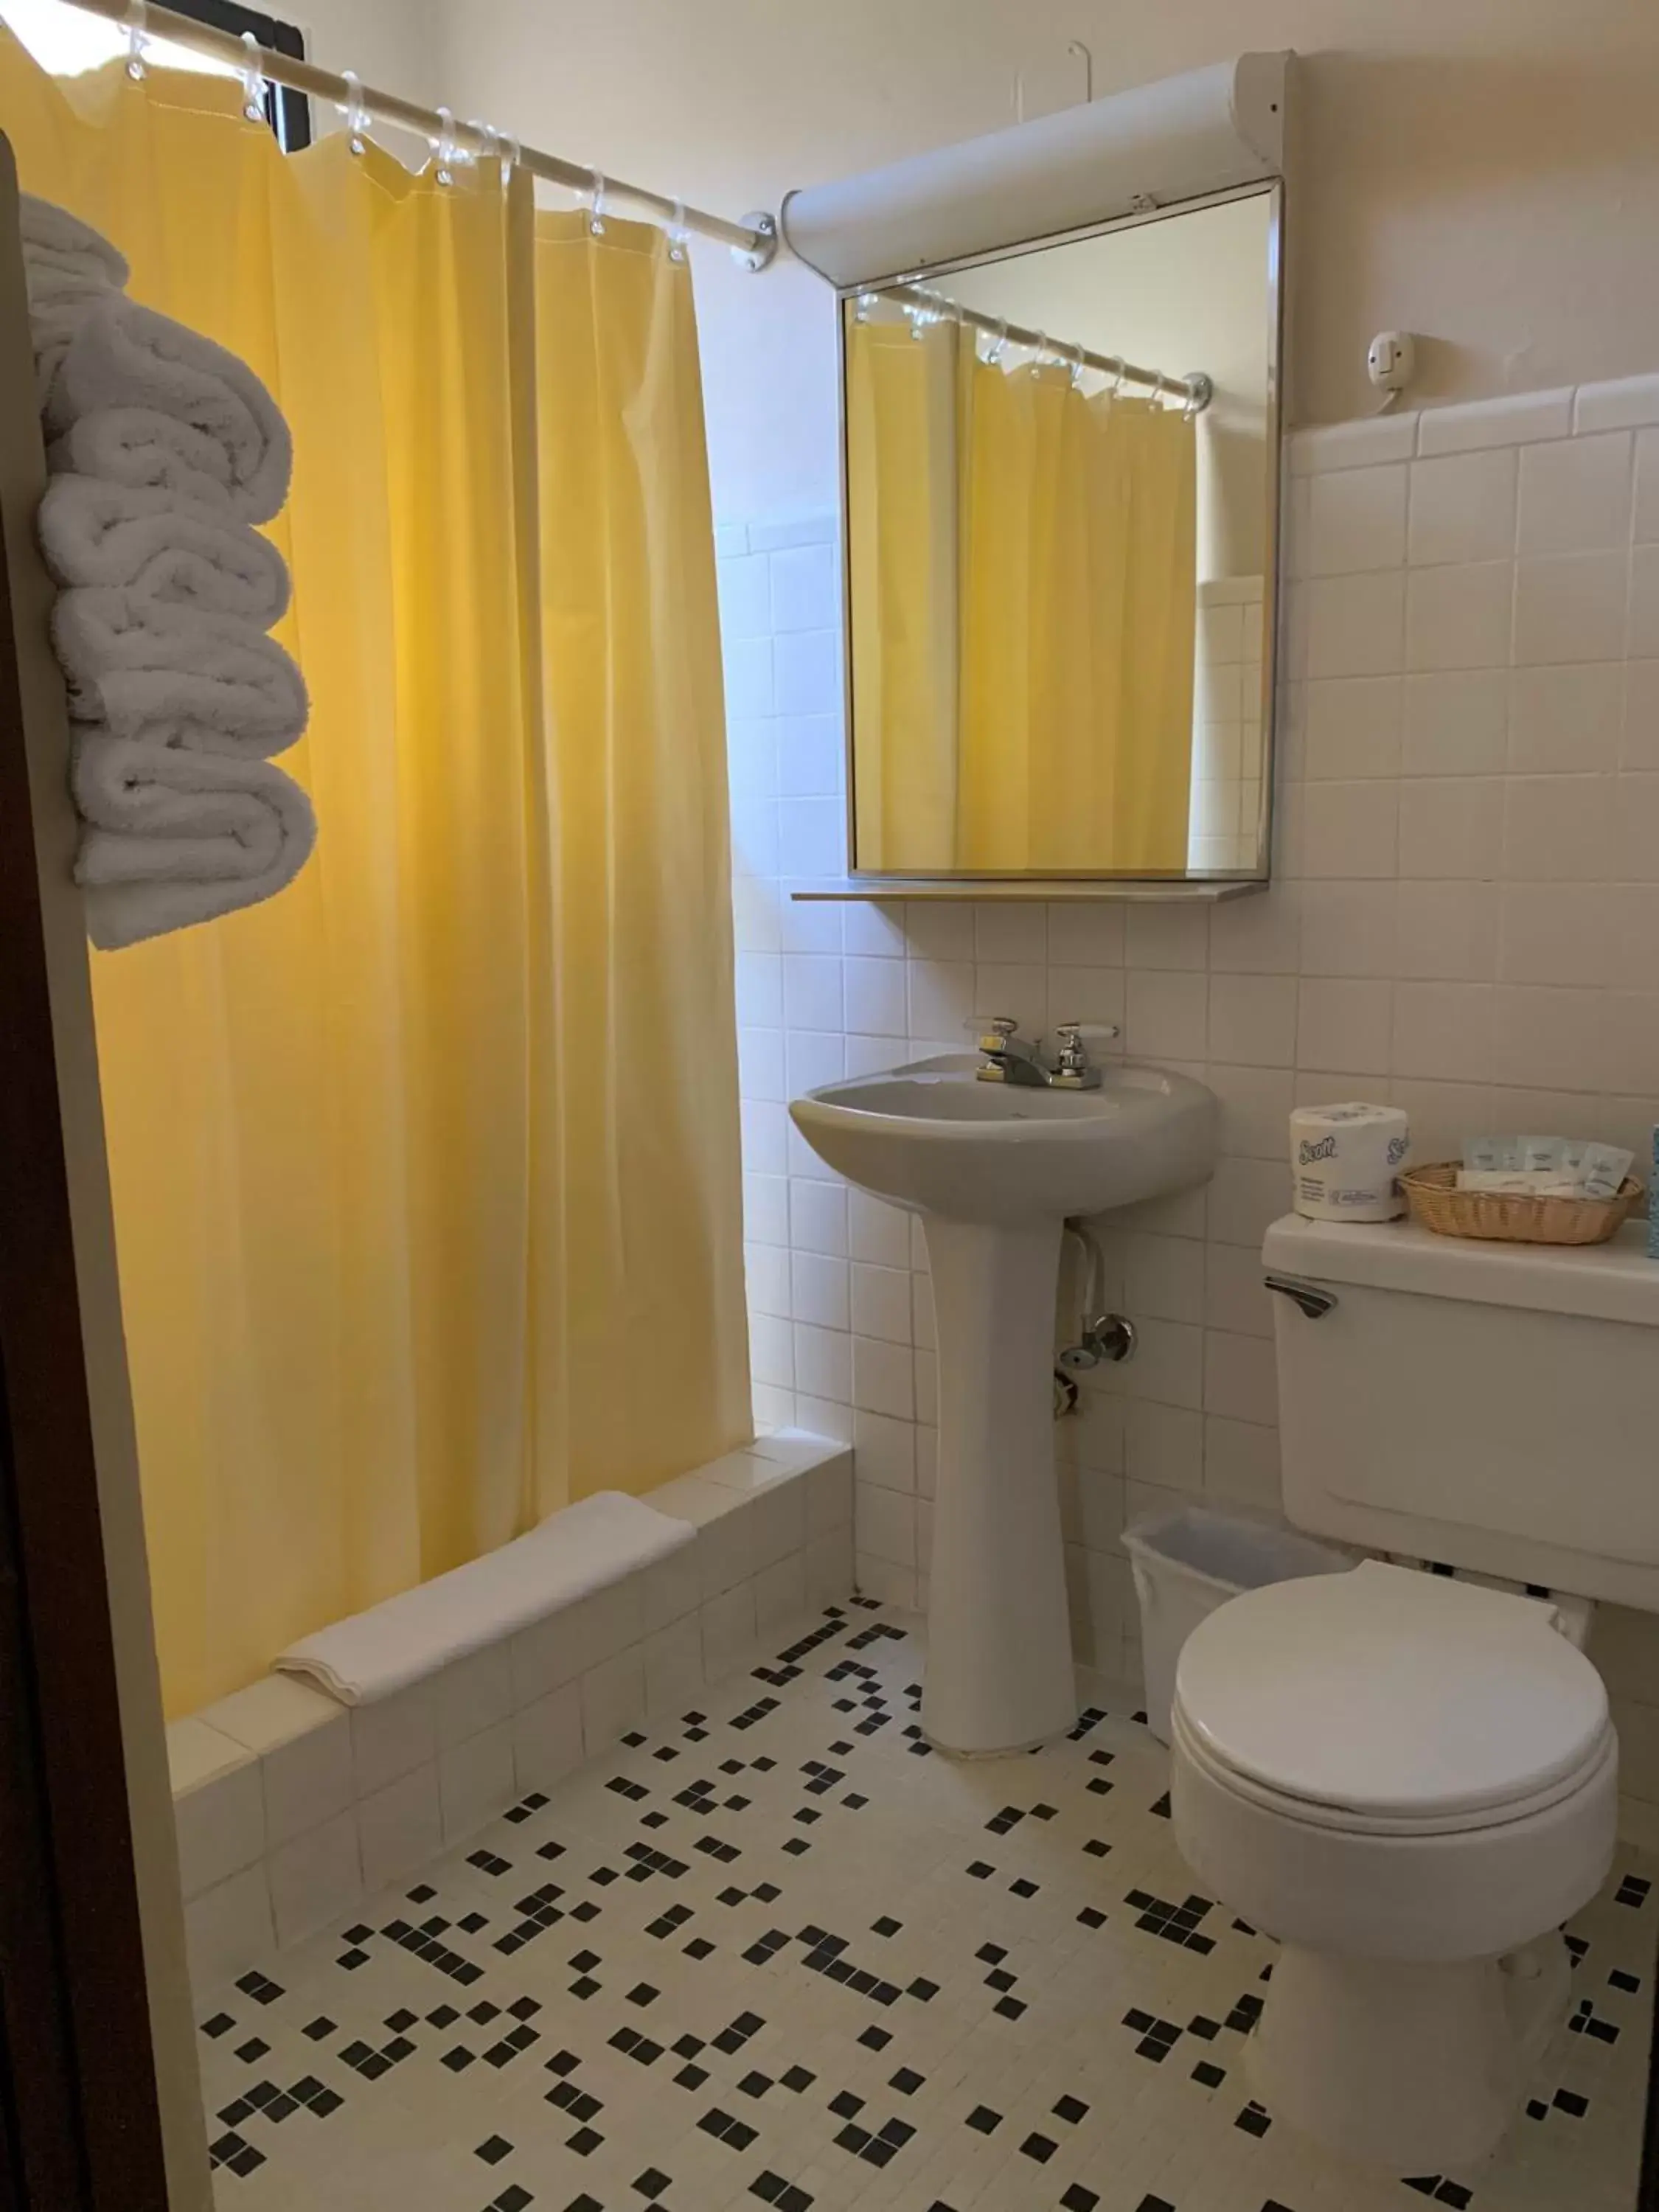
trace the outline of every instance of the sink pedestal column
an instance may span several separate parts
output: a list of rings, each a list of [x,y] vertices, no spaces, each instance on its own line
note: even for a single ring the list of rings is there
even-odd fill
[[[945,1750],[973,1754],[1018,1750],[1065,1734],[1078,1717],[1054,1454],[1052,1382],[1055,1302],[1062,1229],[1060,1220],[1014,1229],[978,1225],[928,1214],[922,1218],[932,1274],[939,1347],[939,1454],[928,1614],[928,1655],[921,1720],[927,1737]]]

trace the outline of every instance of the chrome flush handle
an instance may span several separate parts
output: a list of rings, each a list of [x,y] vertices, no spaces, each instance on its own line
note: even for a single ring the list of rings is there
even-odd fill
[[[1270,1291],[1291,1299],[1309,1319],[1317,1321],[1330,1313],[1339,1304],[1334,1293],[1314,1284],[1297,1279],[1269,1273],[1264,1276],[1265,1286]]]

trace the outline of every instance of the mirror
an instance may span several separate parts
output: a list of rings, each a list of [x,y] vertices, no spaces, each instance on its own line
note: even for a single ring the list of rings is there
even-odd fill
[[[842,295],[842,333],[853,872],[923,878],[1258,879],[1267,872],[1279,461],[1279,185],[1256,187]]]

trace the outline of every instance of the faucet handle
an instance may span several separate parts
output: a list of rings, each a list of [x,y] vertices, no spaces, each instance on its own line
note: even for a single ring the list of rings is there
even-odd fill
[[[1055,1032],[1059,1043],[1056,1066],[1060,1073],[1079,1073],[1091,1066],[1087,1048],[1091,1042],[1114,1041],[1121,1035],[1119,1024],[1066,1022],[1057,1024]]]
[[[988,1054],[1000,1051],[1018,1033],[1018,1023],[1015,1018],[1003,1016],[975,1015],[967,1020],[963,1026],[976,1038],[978,1050]]]

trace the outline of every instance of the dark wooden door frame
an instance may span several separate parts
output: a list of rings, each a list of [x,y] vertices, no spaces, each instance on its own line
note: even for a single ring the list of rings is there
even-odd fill
[[[46,649],[43,617],[50,595],[33,547],[33,514],[44,479],[9,146],[0,137],[0,2206],[48,2212],[167,2212],[168,2161],[139,1867],[150,1844],[137,1853],[128,1749],[135,1713],[149,1720],[146,1756],[161,1756],[154,1679],[122,1680],[104,1483],[116,1474],[136,1484],[135,1462],[111,1468],[110,1440],[131,1425],[113,1275],[83,936],[69,934],[76,898],[68,880],[63,696]],[[174,2161],[174,2212],[206,2200],[188,2182],[189,2160]],[[109,1280],[95,1295],[87,1271],[101,1252]],[[153,1808],[164,1777],[147,1772],[142,1800]],[[181,1935],[176,1901],[161,1925]],[[121,1525],[137,1527],[136,1494]]]

